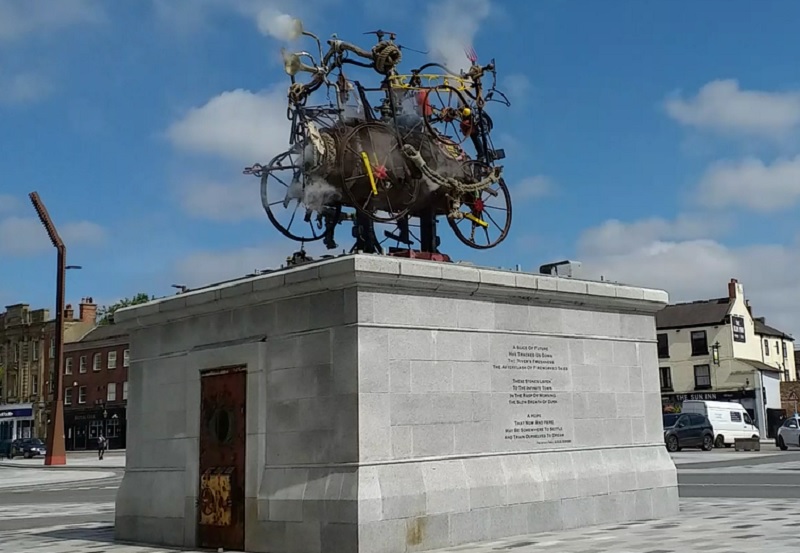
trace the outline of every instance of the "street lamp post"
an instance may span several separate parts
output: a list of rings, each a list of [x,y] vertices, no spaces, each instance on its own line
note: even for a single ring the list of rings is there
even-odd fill
[[[66,460],[64,426],[64,412],[62,378],[63,370],[65,287],[66,259],[66,247],[37,192],[33,192],[28,195],[57,253],[56,296],[56,308],[54,344],[54,362],[55,382],[54,405],[49,421],[46,439],[46,451],[44,465],[66,465]]]

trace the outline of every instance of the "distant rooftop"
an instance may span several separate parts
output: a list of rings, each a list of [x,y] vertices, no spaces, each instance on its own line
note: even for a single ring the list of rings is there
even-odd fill
[[[667,306],[660,311],[656,313],[656,325],[658,329],[672,329],[702,326],[711,326],[723,324],[729,309],[730,301],[728,297],[714,299],[672,304]]]

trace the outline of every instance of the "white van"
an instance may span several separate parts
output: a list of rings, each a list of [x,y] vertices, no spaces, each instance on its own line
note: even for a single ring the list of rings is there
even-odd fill
[[[719,401],[685,400],[682,405],[682,412],[704,414],[710,420],[715,436],[714,446],[719,447],[732,447],[735,438],[759,438],[759,431],[750,416],[741,404],[733,402]]]

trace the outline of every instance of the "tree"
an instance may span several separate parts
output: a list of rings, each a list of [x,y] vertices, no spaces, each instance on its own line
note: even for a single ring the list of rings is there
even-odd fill
[[[145,303],[156,299],[156,296],[150,296],[145,293],[138,293],[130,298],[124,298],[109,306],[104,306],[99,310],[98,314],[100,318],[98,324],[99,325],[104,325],[113,324],[113,315],[117,310],[122,308]]]

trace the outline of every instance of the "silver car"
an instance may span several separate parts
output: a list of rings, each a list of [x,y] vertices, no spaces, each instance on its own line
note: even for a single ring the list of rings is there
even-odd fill
[[[787,450],[790,445],[800,447],[800,415],[795,414],[786,419],[779,429],[776,438],[776,445],[782,450]]]

